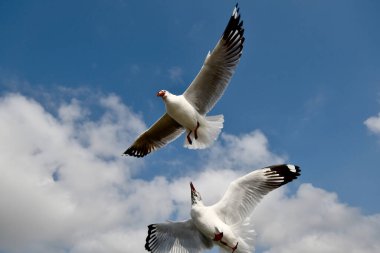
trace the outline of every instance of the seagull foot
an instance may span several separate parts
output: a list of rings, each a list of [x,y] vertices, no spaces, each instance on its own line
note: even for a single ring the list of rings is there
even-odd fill
[[[223,237],[223,232],[219,233],[217,233],[214,235],[214,239],[212,240],[217,241],[221,241],[221,240]]]
[[[198,136],[197,131],[200,125],[198,121],[197,120],[197,125],[194,131],[194,135],[195,139],[198,139]]]
[[[190,132],[187,134],[187,139],[190,145],[192,145],[192,141],[190,137],[190,135],[192,131],[188,131]]]
[[[230,249],[232,249],[232,253],[234,253],[238,246],[238,241],[235,246]]]
[[[228,244],[220,239],[220,243],[221,243],[232,250],[232,253],[234,253],[236,250],[238,246],[238,241],[234,247],[229,246]]]
[[[216,241],[220,241],[219,242],[232,250],[232,253],[234,253],[236,250],[238,246],[238,241],[234,247],[229,246],[226,242],[222,241],[223,236],[223,232],[221,232],[219,233],[215,233],[214,235],[214,239],[212,240]],[[218,230],[216,227],[217,232],[219,232],[219,228]]]

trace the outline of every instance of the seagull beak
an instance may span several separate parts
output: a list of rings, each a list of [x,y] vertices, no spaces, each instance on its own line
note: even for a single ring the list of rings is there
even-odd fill
[[[163,97],[165,94],[165,92],[161,90],[161,92],[160,90],[157,94],[158,97]]]
[[[191,191],[193,192],[197,192],[196,191],[192,182],[190,182]]]

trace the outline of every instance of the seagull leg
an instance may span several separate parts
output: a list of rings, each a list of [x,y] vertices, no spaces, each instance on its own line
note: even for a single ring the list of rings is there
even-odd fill
[[[233,253],[234,253],[238,246],[238,241],[234,247],[229,246],[228,244],[220,239],[220,243],[221,243],[226,246],[230,248],[231,248],[232,252]]]
[[[187,139],[190,145],[192,145],[192,141],[190,137],[191,132],[192,133],[191,129],[187,135]]]
[[[197,131],[200,125],[198,121],[197,120],[197,125],[194,131],[194,136],[196,140],[198,137]]]
[[[234,247],[229,246],[226,242],[222,241],[223,236],[223,232],[219,232],[219,230],[220,229],[216,228],[217,233],[214,234],[214,239],[212,240],[217,241],[221,241],[219,242],[229,248],[231,248],[232,252],[233,253],[235,252],[238,246],[238,241]]]
[[[232,253],[234,253],[238,246],[238,241],[235,246],[230,249],[232,249]]]

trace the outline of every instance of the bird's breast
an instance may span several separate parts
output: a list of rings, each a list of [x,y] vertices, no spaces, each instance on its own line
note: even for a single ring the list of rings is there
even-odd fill
[[[203,207],[199,208],[192,208],[191,212],[191,216],[193,221],[195,225],[198,229],[204,235],[208,238],[213,239],[216,233],[218,233],[217,228],[221,227],[222,226],[221,221],[216,214],[206,207]]]
[[[185,127],[189,129],[193,129],[196,127],[197,123],[198,112],[195,109],[183,96],[178,96],[173,99],[167,100],[165,104],[168,115],[170,116],[180,124]]]
[[[207,210],[198,210],[194,208],[193,208],[191,212],[191,216],[193,221],[195,225],[198,229],[200,231],[207,237],[211,239],[213,238],[214,232],[215,230],[214,225],[215,225],[213,221],[208,218]]]
[[[191,213],[191,217],[194,223],[197,228],[202,234],[208,238],[213,240],[216,234],[223,233],[223,241],[231,245],[235,243],[236,245],[237,238],[229,225],[225,224],[211,208],[203,206],[199,207],[192,208]],[[223,247],[223,243],[219,245]]]

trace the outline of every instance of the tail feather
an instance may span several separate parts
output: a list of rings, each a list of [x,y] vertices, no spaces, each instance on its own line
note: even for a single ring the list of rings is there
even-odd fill
[[[239,238],[238,241],[239,242],[238,247],[235,253],[250,253],[254,252],[254,246],[256,235],[256,233],[253,228],[252,223],[250,218],[247,218],[244,222],[232,225],[231,228],[235,235]]]
[[[189,143],[186,137],[185,136],[185,140],[184,147],[191,149],[203,149],[209,147],[218,137],[223,127],[224,120],[224,116],[222,115],[216,115],[214,116],[206,116],[202,122],[200,122],[200,125],[197,131],[198,137],[199,138],[195,139],[194,132],[191,133],[190,137],[192,141],[192,144]],[[187,130],[186,135],[189,133]]]

